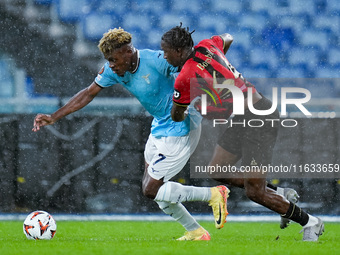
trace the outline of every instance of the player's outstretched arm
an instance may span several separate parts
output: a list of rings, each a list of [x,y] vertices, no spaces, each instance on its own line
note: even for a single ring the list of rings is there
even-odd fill
[[[51,115],[47,114],[37,114],[34,120],[34,126],[32,131],[36,132],[40,130],[40,127],[53,124],[60,119],[74,112],[79,110],[91,102],[96,95],[103,89],[94,82],[90,86],[80,91],[69,100],[66,104]]]
[[[219,36],[224,40],[224,46],[223,51],[224,49],[224,54],[226,54],[229,49],[229,48],[233,41],[233,37],[230,34],[226,33]]]
[[[186,118],[186,114],[185,113],[187,109],[187,106],[181,106],[174,103],[171,110],[171,116],[173,120],[173,121],[177,122],[181,122],[182,121]]]

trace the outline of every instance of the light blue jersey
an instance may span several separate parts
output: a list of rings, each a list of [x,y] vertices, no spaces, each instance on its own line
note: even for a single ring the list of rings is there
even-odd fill
[[[186,118],[186,120],[182,122],[174,122],[171,117],[171,110],[173,102],[172,97],[174,89],[174,76],[178,68],[176,68],[168,64],[168,63],[163,57],[163,51],[141,50],[138,53],[138,65],[137,69],[134,73],[126,72],[124,76],[121,77],[114,73],[109,66],[108,61],[95,79],[95,81],[100,87],[108,87],[117,84],[121,84],[137,98],[143,106],[154,118],[152,123],[151,132],[154,137],[182,136],[188,134],[190,130],[190,118]],[[200,123],[201,118],[197,112],[192,114],[190,110],[191,122],[191,130]]]

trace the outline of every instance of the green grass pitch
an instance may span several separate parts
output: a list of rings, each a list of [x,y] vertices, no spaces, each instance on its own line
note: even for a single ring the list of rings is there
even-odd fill
[[[63,221],[57,222],[57,233],[53,240],[27,240],[23,233],[21,221],[1,221],[0,226],[0,255],[29,254],[48,254],[73,255],[84,254],[88,255],[107,254],[135,254],[158,255],[163,254],[176,255],[180,254],[207,255],[224,254],[228,255],[235,254],[271,254],[300,254],[329,254],[340,254],[340,223],[325,223],[325,232],[320,238],[318,242],[302,242],[302,236],[299,232],[301,228],[298,224],[293,224],[283,231],[279,227],[279,223],[227,222],[222,230],[215,229],[213,222],[200,222],[211,234],[211,241],[178,241],[174,240],[184,234],[184,229],[177,222],[103,221]]]

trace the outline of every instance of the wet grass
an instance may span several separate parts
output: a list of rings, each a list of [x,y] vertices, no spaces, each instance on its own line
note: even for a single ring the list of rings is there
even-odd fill
[[[22,230],[22,221],[2,221],[0,225],[0,254],[4,255],[11,254],[61,254],[65,255],[70,254],[74,255],[83,254],[144,254],[148,255],[157,254],[228,254],[310,254],[340,254],[340,223],[326,223],[325,227],[326,231],[318,242],[302,242],[302,236],[299,232],[301,228],[297,223],[284,230],[280,230],[278,223],[246,223],[228,222],[222,230],[216,230],[212,222],[201,222],[202,226],[210,232],[212,240],[208,242],[181,242],[174,240],[184,233],[183,229],[177,222],[148,222],[96,221],[91,222],[63,221],[57,222],[58,226],[56,236],[51,240],[46,241],[40,240],[27,240]]]

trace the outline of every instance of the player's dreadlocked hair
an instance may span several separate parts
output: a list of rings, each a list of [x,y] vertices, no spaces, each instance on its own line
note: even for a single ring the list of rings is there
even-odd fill
[[[104,34],[100,41],[98,45],[98,47],[102,53],[106,56],[112,53],[114,50],[119,48],[126,44],[127,44],[131,43],[132,37],[132,35],[121,28],[114,28],[105,33]]]
[[[189,32],[189,28],[188,27],[186,28],[182,27],[182,21],[179,26],[174,27],[168,31],[164,33],[161,39],[165,42],[172,48],[176,49],[177,48],[191,48],[195,45],[194,44],[191,34],[196,30],[194,30],[191,32]]]

